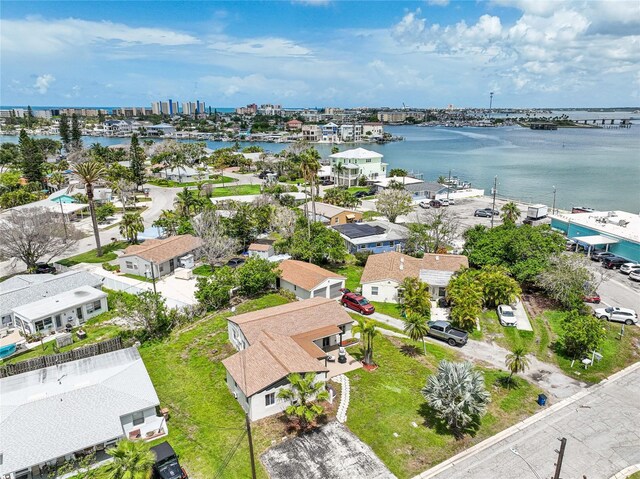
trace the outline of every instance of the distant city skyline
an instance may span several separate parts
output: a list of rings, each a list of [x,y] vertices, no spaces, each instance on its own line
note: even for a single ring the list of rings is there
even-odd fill
[[[54,2],[4,1],[0,21],[0,59],[3,71],[0,92],[3,105],[62,106],[150,106],[153,101],[204,101],[208,107],[231,108],[253,103],[277,103],[287,107],[375,107],[446,108],[449,104],[461,108],[487,108],[493,91],[493,108],[567,108],[622,107],[640,105],[640,1],[615,1],[492,0],[485,2],[460,2],[444,0],[377,2],[329,0],[295,0],[272,2]]]

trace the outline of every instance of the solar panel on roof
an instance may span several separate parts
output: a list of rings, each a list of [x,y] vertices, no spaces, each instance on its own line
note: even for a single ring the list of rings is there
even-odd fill
[[[357,224],[351,223],[347,224],[335,226],[335,229],[346,236],[352,239],[383,234],[385,233],[385,228],[378,226],[374,226],[366,224]]]

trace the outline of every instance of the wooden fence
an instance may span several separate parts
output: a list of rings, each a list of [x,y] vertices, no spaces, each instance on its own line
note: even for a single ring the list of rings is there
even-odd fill
[[[60,353],[51,355],[46,355],[7,365],[0,367],[0,378],[2,378],[52,366],[76,360],[94,356],[118,350],[123,348],[121,337],[116,337],[102,342],[89,345],[83,347]]]

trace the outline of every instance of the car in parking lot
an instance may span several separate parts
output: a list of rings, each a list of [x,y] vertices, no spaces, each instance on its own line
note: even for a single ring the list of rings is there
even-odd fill
[[[628,308],[612,307],[597,309],[593,312],[595,316],[600,319],[609,321],[622,322],[628,325],[634,324],[638,322],[638,317],[636,312],[632,309]]]
[[[602,260],[602,266],[608,269],[616,269],[621,268],[621,266],[627,262],[627,260],[623,258],[615,257],[611,258],[606,258]]]
[[[421,208],[425,209],[429,209],[430,207],[429,201],[423,200],[418,203],[418,204]]]
[[[515,315],[515,310],[511,306],[507,305],[498,305],[497,312],[500,323],[503,326],[517,326],[517,319]]]
[[[601,298],[598,293],[593,293],[591,294],[585,294],[583,297],[583,301],[589,303],[598,304],[601,302]]]
[[[500,212],[497,210],[490,208],[484,208],[484,210],[488,212],[494,216],[499,216]]]
[[[343,295],[340,302],[343,306],[366,315],[372,314],[375,310],[375,307],[364,297],[352,292],[350,292]]]
[[[607,258],[611,258],[616,257],[616,255],[607,251],[597,251],[599,252],[595,252],[591,253],[591,260],[594,261],[601,261]]]
[[[627,262],[620,267],[620,271],[619,272],[623,274],[629,274],[634,271],[640,271],[640,264],[637,263]]]
[[[433,199],[435,200],[431,200],[429,204],[431,207],[438,208],[442,206],[443,206],[440,200]]]
[[[629,274],[629,279],[633,281],[637,281],[640,282],[640,270],[635,270],[630,273]]]
[[[446,198],[443,198],[439,200],[442,206],[449,206],[453,204],[454,204],[451,200]]]
[[[476,211],[475,209],[474,216],[477,217],[482,217],[489,218],[492,216],[490,211],[487,211],[483,209],[477,209]]]

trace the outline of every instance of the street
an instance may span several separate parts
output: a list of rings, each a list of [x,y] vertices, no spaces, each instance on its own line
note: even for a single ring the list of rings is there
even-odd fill
[[[539,479],[553,477],[561,438],[565,436],[567,440],[560,478],[567,479],[608,479],[627,467],[640,463],[640,416],[637,402],[640,395],[640,363],[636,363],[606,380],[496,435],[419,475],[415,479],[485,479],[489,478],[512,479]]]

